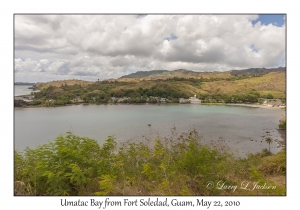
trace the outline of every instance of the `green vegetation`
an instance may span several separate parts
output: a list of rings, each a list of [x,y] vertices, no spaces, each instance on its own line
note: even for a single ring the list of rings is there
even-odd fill
[[[168,138],[149,140],[138,142],[128,142],[117,145],[115,138],[110,135],[103,145],[99,145],[95,140],[77,136],[69,132],[62,136],[58,136],[55,141],[32,149],[27,148],[23,153],[15,151],[14,166],[15,195],[282,195],[286,195],[285,178],[286,166],[285,157],[285,150],[273,156],[267,149],[257,154],[251,154],[246,158],[238,158],[227,152],[224,145],[217,142],[212,149],[203,143],[195,130],[180,135],[176,135],[176,128],[173,128],[173,135]],[[224,183],[238,186],[237,190],[210,188],[205,187],[209,181],[216,183]],[[265,184],[277,187],[270,189],[253,189],[255,183],[262,186]],[[242,182],[249,183],[249,189],[245,190],[240,187]]]
[[[279,129],[286,130],[286,119],[285,119],[281,121],[279,125]]]
[[[180,98],[188,98],[195,95],[205,103],[263,103],[262,98],[269,99],[278,98],[285,102],[285,84],[284,80],[285,72],[275,72],[256,74],[246,74],[232,75],[228,73],[206,73],[199,77],[179,77],[175,76],[164,79],[144,80],[129,78],[123,78],[116,80],[110,80],[99,82],[86,82],[78,80],[48,82],[44,84],[40,83],[36,85],[41,91],[34,93],[34,99],[29,105],[50,106],[83,103],[105,104],[108,103],[159,103],[161,98],[167,98],[166,103],[178,103]],[[179,74],[176,71],[174,75]],[[193,75],[191,72],[187,75]],[[166,72],[161,73],[166,74]]]

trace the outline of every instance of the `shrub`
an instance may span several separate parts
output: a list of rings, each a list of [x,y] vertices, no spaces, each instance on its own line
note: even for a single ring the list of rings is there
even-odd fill
[[[286,128],[286,119],[285,119],[281,121],[279,125],[279,129],[281,129],[285,130]]]
[[[27,148],[23,154],[16,152],[15,155],[15,181],[23,180],[24,184],[30,184],[34,189],[34,194],[39,195],[74,195],[85,194],[87,193],[86,184],[97,177],[97,170],[100,166],[98,161],[101,160],[101,150],[98,144],[95,140],[83,137],[76,136],[69,132],[62,136],[58,136],[54,142],[40,146],[35,149],[31,149]]]
[[[258,169],[262,172],[266,174],[278,174],[285,175],[286,171],[286,156],[285,151],[282,151],[275,155],[263,158],[262,161],[262,162],[258,167]]]
[[[209,181],[215,183],[220,182],[235,185],[241,180],[266,180],[266,176],[275,174],[284,175],[286,171],[285,158],[285,152],[272,155],[266,150],[257,154],[251,154],[246,158],[236,158],[224,150],[224,146],[215,144],[214,150],[203,143],[195,130],[180,135],[176,135],[176,128],[173,128],[171,137],[165,138],[157,138],[153,141],[149,140],[138,142],[124,142],[118,148],[114,137],[110,135],[101,147],[94,139],[77,136],[69,132],[56,138],[54,142],[40,146],[35,149],[26,149],[23,153],[15,151],[14,179],[15,183],[15,195],[219,195],[233,193],[229,190],[223,191],[217,188],[207,189],[206,185]],[[281,186],[280,191],[268,192],[270,194],[285,194],[285,188]],[[248,194],[253,192],[241,191],[236,190],[236,195]]]

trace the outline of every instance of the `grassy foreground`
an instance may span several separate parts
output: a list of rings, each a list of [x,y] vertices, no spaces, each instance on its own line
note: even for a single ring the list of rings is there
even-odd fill
[[[117,144],[113,136],[109,136],[103,145],[92,139],[75,135],[69,132],[62,136],[58,136],[53,142],[40,146],[35,149],[27,149],[23,152],[15,151],[14,158],[14,185],[15,195],[145,195],[149,196],[154,195],[286,195],[286,154],[284,150],[273,156],[266,150],[256,154],[251,154],[246,158],[238,158],[227,152],[224,145],[216,143],[213,150],[202,143],[197,131],[193,130],[179,135],[175,134],[171,137],[152,140],[145,140],[141,142],[129,142]]]

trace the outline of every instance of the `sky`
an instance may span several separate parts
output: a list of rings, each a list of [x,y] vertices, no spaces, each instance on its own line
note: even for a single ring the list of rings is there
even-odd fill
[[[285,15],[159,15],[155,14],[149,15],[144,14],[128,15],[27,15],[15,14],[14,19],[14,76],[15,82],[42,82],[67,79],[77,79],[93,81],[115,78],[139,71],[187,69],[199,72],[236,70],[250,68],[263,67],[268,68],[285,66],[286,30]]]

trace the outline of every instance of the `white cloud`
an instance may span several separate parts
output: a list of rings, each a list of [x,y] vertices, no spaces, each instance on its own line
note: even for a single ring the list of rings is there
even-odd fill
[[[36,81],[44,79],[42,75],[46,75],[60,78],[64,75],[83,77],[87,79],[94,80],[99,77],[103,79],[113,77],[119,77],[129,72],[141,70],[166,69],[171,70],[181,68],[185,68],[197,71],[227,70],[240,68],[259,67],[274,67],[279,65],[285,55],[285,24],[281,27],[270,24],[266,26],[258,22],[253,26],[251,21],[257,19],[258,15],[148,15],[143,17],[132,15],[75,15],[71,16],[55,15],[15,15],[15,67],[16,77],[23,71],[28,73],[41,72]]]
[[[15,70],[16,72],[21,71],[37,71],[39,68],[39,63],[36,61],[32,60],[29,58],[27,58],[27,59],[23,61],[23,60],[19,58],[20,59],[15,59]]]

